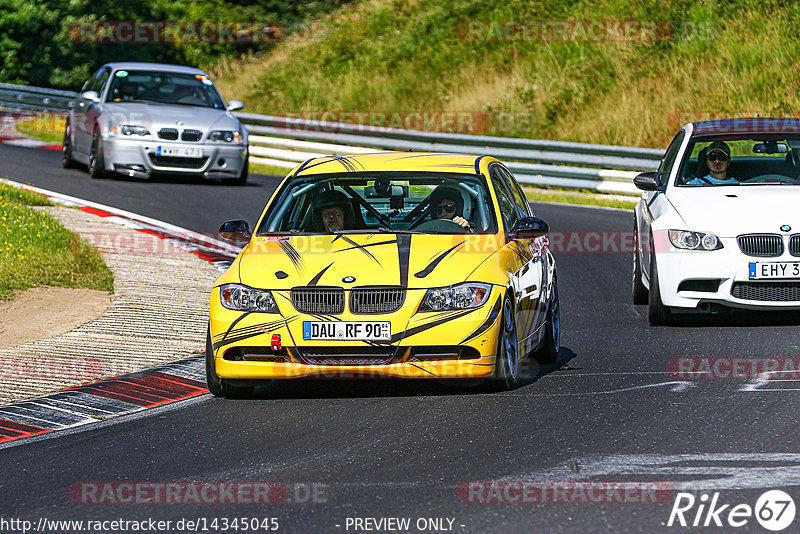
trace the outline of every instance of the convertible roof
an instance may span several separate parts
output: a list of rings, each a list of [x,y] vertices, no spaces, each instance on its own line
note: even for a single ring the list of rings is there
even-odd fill
[[[303,175],[350,172],[393,171],[444,172],[470,174],[474,175],[478,173],[479,161],[486,156],[442,153],[381,152],[377,153],[322,157],[310,159],[297,168],[293,175]]]
[[[750,118],[735,118],[703,121],[693,123],[694,130],[693,135],[697,136],[759,134],[800,134],[800,119],[796,118],[752,117]]]

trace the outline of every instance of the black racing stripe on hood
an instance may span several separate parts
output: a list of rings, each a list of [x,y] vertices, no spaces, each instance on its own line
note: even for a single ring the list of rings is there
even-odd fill
[[[333,264],[333,261],[332,263],[325,267],[310,280],[307,285],[310,286],[316,286],[319,281],[323,275]]]
[[[351,247],[335,251],[335,253],[347,251],[357,249],[359,250],[369,257],[379,265],[381,264],[378,259],[365,248],[369,247],[390,244],[396,243],[396,240],[391,240],[373,243],[362,245],[357,243],[351,239],[345,236],[338,236],[351,245]]]
[[[462,241],[462,242],[454,246],[448,250],[444,252],[437,257],[424,269],[414,274],[414,276],[418,278],[423,278],[430,274],[443,259],[452,252],[456,249],[463,245],[466,241]]]
[[[501,298],[498,296],[486,320],[471,334],[459,343],[464,344],[473,339],[479,336],[488,330],[495,321],[499,313],[501,305]]]
[[[296,249],[289,243],[285,241],[278,241],[279,245],[298,271],[302,270],[303,266],[303,262],[302,258]]]
[[[399,263],[400,285],[404,287],[408,287],[408,277],[410,254],[410,250],[412,235],[410,234],[399,234],[397,237],[398,259]]]
[[[474,312],[480,308],[476,308],[460,312],[451,316],[437,320],[421,325],[410,328],[402,332],[393,335],[391,342],[395,343],[434,327],[462,317]]]

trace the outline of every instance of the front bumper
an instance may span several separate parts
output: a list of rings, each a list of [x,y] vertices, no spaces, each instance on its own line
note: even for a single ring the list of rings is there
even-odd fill
[[[781,257],[762,258],[749,256],[742,253],[735,238],[721,238],[723,248],[715,251],[697,251],[676,249],[670,244],[664,244],[656,254],[656,258],[661,298],[664,305],[678,309],[673,311],[707,311],[713,304],[734,308],[754,310],[800,310],[800,300],[759,300],[733,297],[734,284],[773,283],[795,282],[800,284],[800,279],[790,280],[749,280],[749,263],[754,262],[799,262],[800,257],[791,256],[787,250]],[[686,290],[687,282],[704,281],[720,281],[715,291],[700,291]]]
[[[346,311],[334,319],[345,321],[391,321],[392,342],[372,343],[353,341],[304,341],[302,335],[303,321],[320,321],[317,316],[298,313],[289,303],[288,292],[273,291],[280,308],[281,314],[248,313],[229,310],[219,305],[219,288],[212,290],[210,322],[216,372],[220,378],[246,380],[305,378],[313,377],[350,379],[356,378],[465,379],[482,379],[493,374],[499,325],[499,312],[502,295],[497,287],[484,306],[470,310],[438,313],[414,313],[424,290],[409,290],[404,306],[395,313],[376,315],[354,315]],[[273,351],[272,341],[275,334],[281,337],[281,350]],[[362,360],[358,357],[340,357],[336,355],[356,352],[364,355]],[[274,361],[254,361],[249,358],[260,358]],[[362,363],[370,358],[380,363]]]
[[[116,136],[103,139],[103,153],[106,170],[138,178],[146,178],[155,173],[175,173],[196,175],[211,178],[234,179],[239,177],[247,159],[247,146],[242,144],[234,145],[203,143],[174,142],[159,140],[142,140],[129,137]],[[201,148],[203,152],[203,158],[184,158],[157,156],[158,146]]]

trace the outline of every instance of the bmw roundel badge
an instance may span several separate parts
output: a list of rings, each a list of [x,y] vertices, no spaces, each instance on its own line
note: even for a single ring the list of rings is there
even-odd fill
[[[787,225],[782,225],[780,228],[780,230],[784,232],[788,232],[792,230],[791,226]]]
[[[355,277],[351,276],[347,276],[343,278],[342,281],[346,283],[351,283],[355,281],[356,280]]]

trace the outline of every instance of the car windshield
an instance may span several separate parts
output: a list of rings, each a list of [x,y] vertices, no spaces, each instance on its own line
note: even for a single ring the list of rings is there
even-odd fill
[[[773,135],[763,137],[733,138],[729,136],[717,138],[704,138],[692,141],[687,151],[690,156],[684,160],[676,180],[676,186],[695,187],[715,187],[760,185],[800,185],[800,136],[779,138]]]
[[[217,90],[206,76],[182,73],[153,71],[133,71],[119,70],[114,73],[106,100],[110,102],[152,102],[166,104],[206,107],[217,109],[224,109],[225,105]]]
[[[261,235],[273,233],[312,234],[368,232],[373,233],[390,233],[407,232],[431,234],[496,233],[497,225],[491,200],[482,176],[460,174],[389,172],[374,173],[364,172],[293,177],[287,182],[263,219],[257,233]],[[462,219],[468,222],[468,227],[459,223]]]

